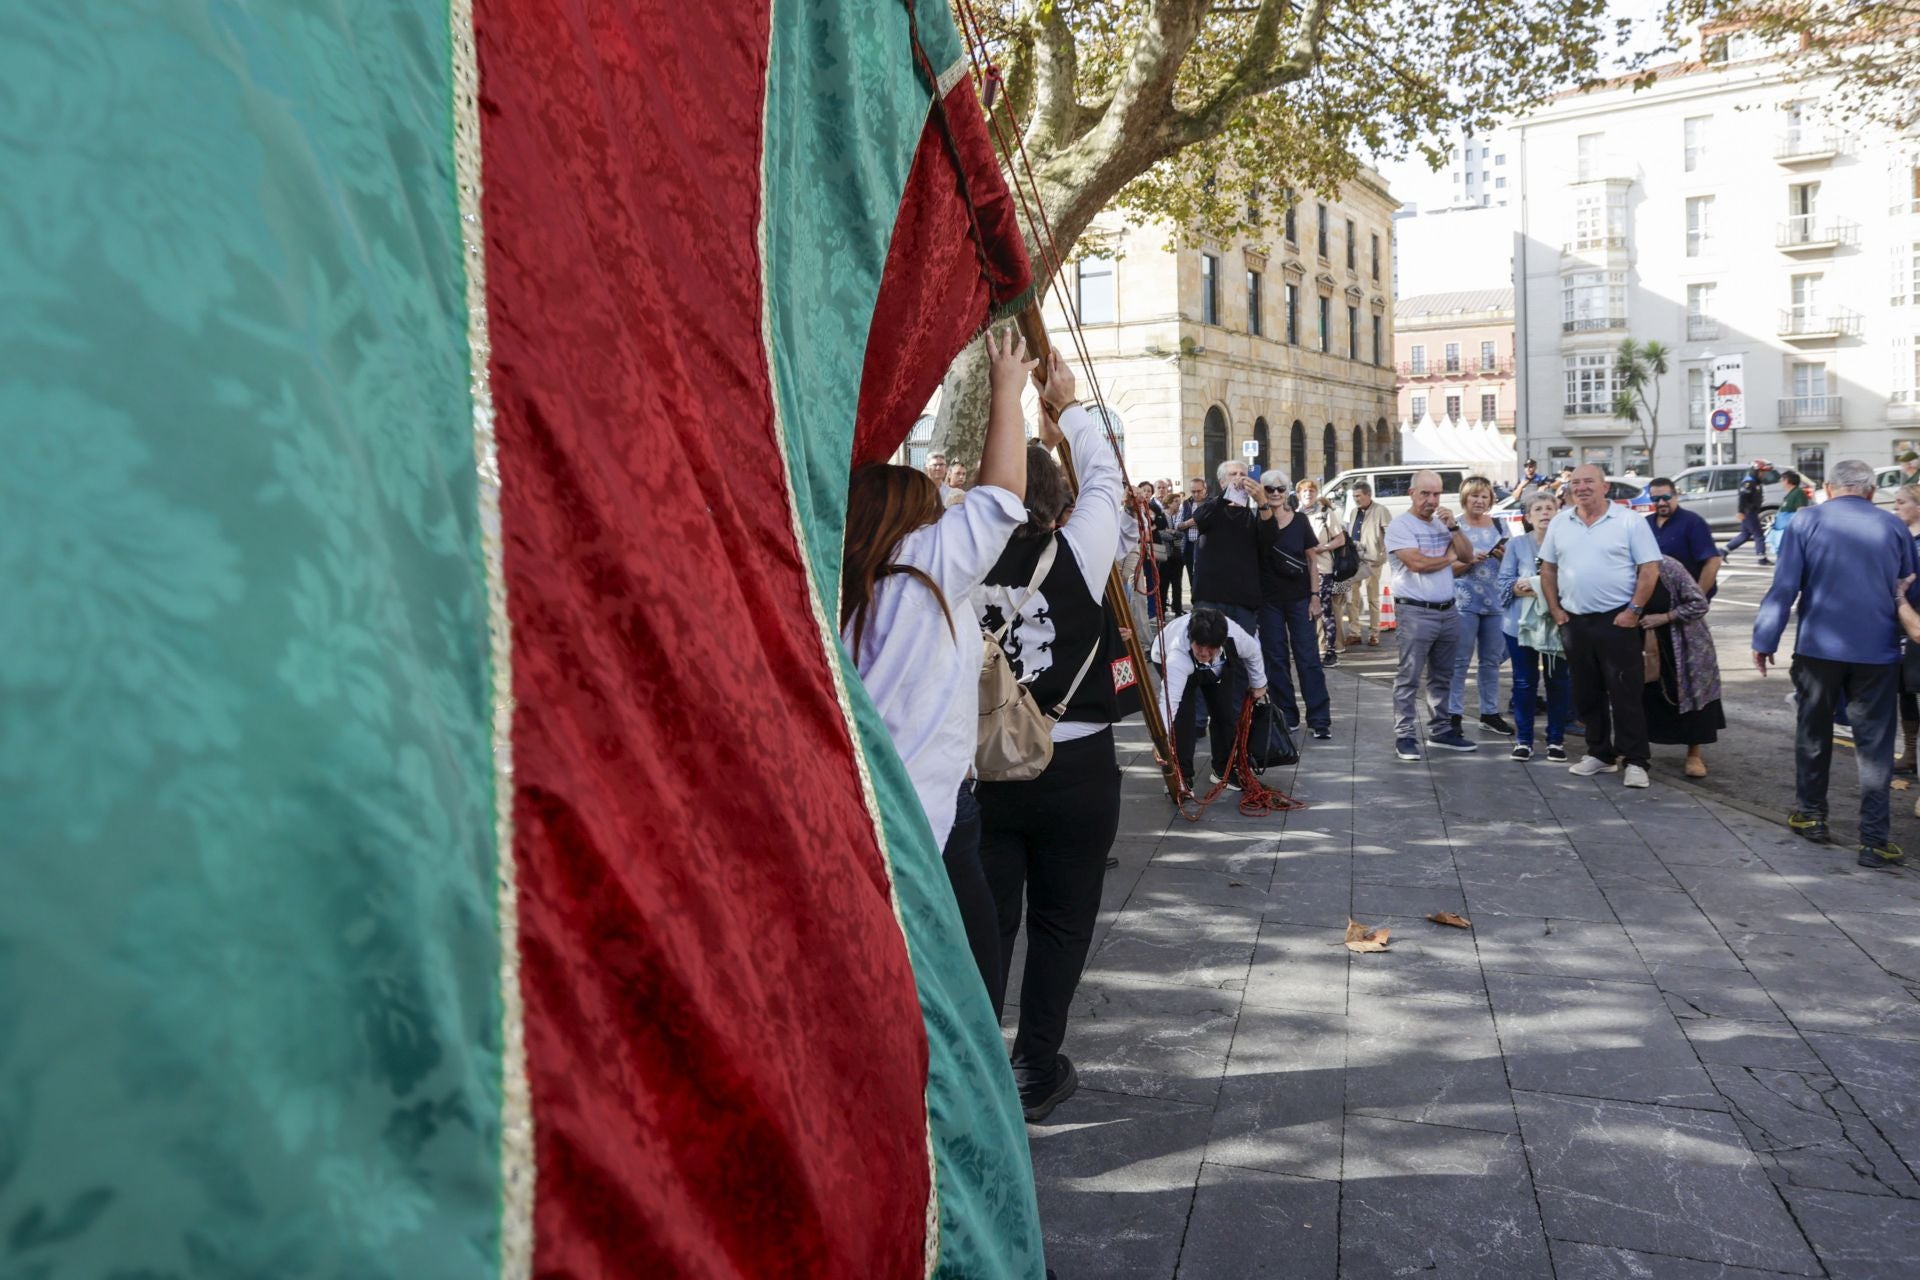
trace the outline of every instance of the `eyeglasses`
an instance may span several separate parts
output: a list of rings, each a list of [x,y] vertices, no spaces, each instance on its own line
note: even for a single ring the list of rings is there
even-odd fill
[[[1266,493],[1276,495],[1284,495],[1288,490],[1283,486],[1263,486]]]
[[[1656,494],[1651,496],[1650,500],[1655,504],[1673,502],[1677,496],[1672,494]]]

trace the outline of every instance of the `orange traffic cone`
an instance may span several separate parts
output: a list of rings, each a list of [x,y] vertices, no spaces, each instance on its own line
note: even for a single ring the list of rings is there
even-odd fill
[[[1380,631],[1390,631],[1396,629],[1396,616],[1392,600],[1390,587],[1383,583],[1380,598]]]

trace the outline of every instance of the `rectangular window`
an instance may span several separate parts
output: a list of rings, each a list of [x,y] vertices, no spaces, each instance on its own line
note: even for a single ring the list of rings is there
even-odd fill
[[[1326,205],[1320,203],[1317,207],[1317,251],[1318,257],[1324,260],[1329,258],[1329,213]]]
[[[1506,157],[1503,153],[1495,155],[1495,166],[1504,166],[1506,162]]]
[[[1331,353],[1331,299],[1322,295],[1319,299],[1318,317],[1319,321],[1319,349],[1324,353]]]
[[[1695,365],[1687,368],[1686,373],[1688,425],[1694,431],[1704,431],[1707,427],[1712,406],[1708,392],[1708,370],[1705,366]]]
[[[1691,341],[1704,341],[1719,337],[1719,328],[1714,311],[1715,285],[1711,282],[1690,284],[1687,288],[1687,338]]]
[[[1574,246],[1578,249],[1616,247],[1624,245],[1627,221],[1626,188],[1611,184],[1605,187],[1583,190],[1576,195]]]
[[[1710,249],[1712,236],[1712,213],[1714,200],[1713,196],[1689,197],[1685,203],[1686,231],[1686,257],[1702,257]]]
[[[1589,181],[1598,176],[1599,156],[1603,135],[1595,133],[1579,135],[1576,141],[1577,181]]]
[[[1371,278],[1376,281],[1380,280],[1381,268],[1380,236],[1376,233],[1371,235]]]
[[[1482,393],[1480,400],[1480,422],[1487,423],[1496,421],[1498,416],[1497,405],[1498,398],[1496,393]]]
[[[1495,181],[1495,185],[1496,189],[1504,189],[1507,184],[1507,180],[1505,176],[1500,176]]]
[[[1449,420],[1456,421],[1461,420],[1462,398],[1460,394],[1449,394],[1445,397],[1446,415]]]
[[[1249,270],[1246,275],[1248,318],[1248,332],[1256,336],[1263,334],[1262,301],[1262,278],[1260,272]]]
[[[1651,476],[1651,455],[1647,446],[1623,446],[1622,455],[1626,474],[1637,476]]]
[[[1684,172],[1695,172],[1704,165],[1707,151],[1710,116],[1687,117],[1683,122],[1684,150]]]
[[[1610,446],[1587,446],[1582,449],[1581,460],[1583,465],[1599,466],[1604,474],[1612,475],[1613,471],[1614,448]]]
[[[1354,221],[1350,219],[1345,221],[1346,238],[1345,242],[1346,266],[1349,272],[1357,273],[1357,229]]]
[[[1428,409],[1428,397],[1424,394],[1413,394],[1411,398],[1411,420],[1417,424],[1426,418]]]
[[[1495,371],[1497,359],[1496,354],[1496,343],[1491,340],[1484,340],[1480,345],[1480,371],[1485,372]]]
[[[1891,250],[1891,304],[1895,306],[1920,306],[1920,241],[1894,244]]]
[[[1299,340],[1298,323],[1298,286],[1288,282],[1284,287],[1285,325],[1286,342],[1291,345],[1297,345]]]
[[[1444,351],[1445,369],[1446,373],[1458,373],[1461,369],[1461,345],[1457,342],[1450,342],[1445,344]]]
[[[1297,245],[1296,214],[1295,206],[1294,191],[1291,187],[1285,187],[1283,193],[1283,198],[1286,204],[1284,219],[1284,237],[1287,242]]]
[[[1113,323],[1116,319],[1114,260],[1110,257],[1090,255],[1081,259],[1078,265],[1076,307],[1080,322],[1084,324],[1098,324]]]
[[[1414,344],[1410,350],[1410,372],[1414,375],[1423,375],[1427,372],[1426,349],[1423,344]]]
[[[1358,307],[1350,306],[1346,309],[1349,326],[1349,359],[1358,361],[1360,356],[1360,340],[1361,330]]]
[[[1627,321],[1626,272],[1585,271],[1568,273],[1562,280],[1563,310],[1563,332],[1589,332],[1625,328]]]
[[[1565,384],[1564,411],[1568,416],[1598,416],[1611,414],[1614,394],[1618,388],[1612,352],[1570,355],[1563,358],[1563,367]]]
[[[1683,455],[1684,467],[1691,468],[1705,465],[1705,448],[1703,444],[1688,444],[1684,446]]]
[[[1799,399],[1824,398],[1827,394],[1827,371],[1824,363],[1814,362],[1794,362],[1791,371],[1791,382],[1794,398]]]
[[[1372,364],[1378,368],[1382,363],[1383,341],[1383,318],[1376,314],[1372,319]]]
[[[1824,483],[1826,448],[1825,444],[1796,444],[1794,448],[1794,467],[1804,479],[1817,485]]]
[[[1790,278],[1790,309],[1798,331],[1802,331],[1804,326],[1820,316],[1821,287],[1822,277],[1820,273],[1793,274]]]
[[[1201,257],[1202,319],[1205,324],[1219,325],[1218,268],[1218,259],[1216,255],[1202,253]]]

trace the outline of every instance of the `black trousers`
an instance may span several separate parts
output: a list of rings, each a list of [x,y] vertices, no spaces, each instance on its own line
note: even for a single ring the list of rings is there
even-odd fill
[[[1017,1084],[1026,1092],[1044,1091],[1054,1083],[1070,1006],[1086,961],[1101,898],[1106,859],[1119,824],[1121,781],[1110,728],[1089,737],[1056,745],[1051,765],[1039,778],[1023,782],[981,783],[977,790],[982,816],[981,859],[997,910],[1002,978],[991,992],[996,1012],[1003,1010],[1024,899],[1027,946],[1019,998],[1019,1021],[1011,1059]]]
[[[1191,676],[1183,691],[1181,701],[1175,712],[1171,731],[1183,778],[1194,791],[1204,793],[1206,788],[1197,784],[1194,772],[1195,747],[1199,731],[1195,727],[1198,705],[1204,701],[1208,715],[1206,729],[1209,735],[1212,767],[1218,772],[1225,769],[1234,744],[1241,706],[1248,691],[1244,669],[1237,661],[1228,661],[1219,680],[1205,685]],[[1163,666],[1160,678],[1165,679]]]
[[[943,860],[959,911],[969,947],[985,987],[990,995],[1004,987],[996,906],[980,859],[981,813],[971,780],[962,784],[958,798],[955,821],[944,846]]]
[[[1725,546],[1723,554],[1729,558],[1736,549],[1750,541],[1755,542],[1759,560],[1763,562],[1767,560],[1765,536],[1762,530],[1760,512],[1741,513],[1741,532]]]
[[[1170,547],[1168,558],[1161,564],[1162,574],[1162,601],[1169,615],[1183,611],[1183,580],[1185,565],[1179,547]]]
[[[1575,712],[1585,722],[1588,753],[1609,764],[1619,759],[1645,768],[1650,763],[1650,748],[1643,701],[1644,677],[1641,629],[1615,626],[1618,610],[1586,614],[1572,614],[1563,629]]]

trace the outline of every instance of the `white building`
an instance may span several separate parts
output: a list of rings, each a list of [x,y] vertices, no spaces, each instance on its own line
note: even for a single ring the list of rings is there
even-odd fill
[[[1447,207],[1453,209],[1507,207],[1518,192],[1518,162],[1514,144],[1516,140],[1510,128],[1500,127],[1483,137],[1464,132],[1455,139],[1450,167],[1450,195]]]
[[[1510,129],[1509,161],[1521,174],[1515,261],[1520,374],[1519,452],[1551,465],[1590,460],[1616,473],[1669,471],[1706,460],[1710,418],[1717,407],[1744,413],[1744,429],[1714,435],[1715,461],[1763,457],[1820,478],[1829,462],[1852,456],[1880,465],[1920,440],[1915,397],[1920,328],[1920,166],[1913,143],[1821,114],[1821,83],[1787,83],[1780,63],[1721,40],[1712,63],[1674,64],[1640,93],[1623,86],[1560,99]],[[1650,458],[1642,429],[1613,416],[1615,351],[1626,337],[1672,348],[1671,372],[1662,380],[1657,455]],[[1713,373],[1737,356],[1743,366],[1738,399],[1716,400]]]

